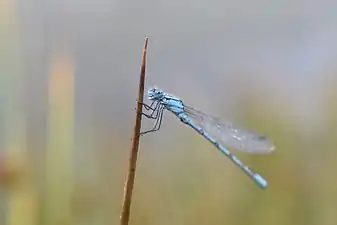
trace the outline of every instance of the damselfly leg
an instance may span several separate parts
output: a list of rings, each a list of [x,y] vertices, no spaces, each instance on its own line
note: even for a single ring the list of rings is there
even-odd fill
[[[156,108],[151,108],[150,111],[152,111],[151,114],[142,113],[142,115],[143,115],[152,120],[154,120],[156,121],[154,127],[148,130],[142,132],[139,134],[143,135],[147,133],[158,131],[160,129],[164,112],[164,106],[158,103],[157,103],[155,107]],[[147,108],[146,107],[150,108],[150,106],[146,105],[147,106],[143,108]],[[152,115],[155,114],[154,116]]]
[[[155,110],[155,109],[159,103],[158,101],[151,101],[153,102],[149,105],[148,105],[145,103],[141,103],[142,107],[143,105],[145,109],[148,110]],[[154,108],[153,107],[154,104],[156,104]]]
[[[155,101],[150,104],[152,105],[148,105],[144,103],[141,103],[148,112],[149,110],[149,113],[148,114],[143,112],[141,114],[150,119],[157,119],[158,117],[159,110],[158,109],[160,105],[158,101]],[[154,103],[155,105],[153,108]],[[157,113],[156,114],[156,115],[153,114]]]

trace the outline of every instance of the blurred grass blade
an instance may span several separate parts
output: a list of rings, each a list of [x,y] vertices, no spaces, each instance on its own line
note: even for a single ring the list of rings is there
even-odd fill
[[[46,224],[51,225],[56,225],[60,224],[71,225],[71,207],[72,185],[72,153],[74,142],[74,78],[74,66],[72,61],[67,54],[54,54],[52,60],[51,76],[49,80],[49,116],[48,139],[46,173],[47,178],[46,215]]]
[[[14,1],[8,0],[1,1],[0,13],[1,17],[0,28],[0,34],[1,38],[0,47],[0,83],[1,87],[0,93],[1,109],[3,117],[1,119],[4,123],[2,140],[5,151],[3,156],[2,175],[6,177],[0,185],[5,185],[8,189],[8,201],[7,224],[12,225],[37,225],[37,208],[38,204],[36,196],[36,191],[33,185],[29,167],[27,167],[27,154],[26,129],[24,109],[22,108],[23,96],[23,83],[24,79],[22,69],[21,58],[21,45],[18,22],[17,6]],[[0,218],[0,223],[4,223],[4,218]]]

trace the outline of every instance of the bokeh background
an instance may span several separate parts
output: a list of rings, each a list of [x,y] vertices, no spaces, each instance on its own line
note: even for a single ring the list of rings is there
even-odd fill
[[[130,224],[147,225],[169,224],[184,225],[234,224],[239,225],[337,225],[337,219],[337,89],[337,3],[332,1],[274,1],[258,0],[254,1],[220,0],[200,1],[174,0],[170,1],[68,0],[1,0],[0,73],[0,225],[95,225],[118,224],[134,119],[142,48],[145,35],[149,37],[146,85],[156,85],[182,98],[190,105],[218,117],[235,121],[272,138],[277,150],[270,155],[251,155],[235,152],[242,160],[264,176],[270,183],[269,189],[261,190],[227,159],[213,147],[171,115],[167,113],[161,131],[142,137],[133,198]],[[143,119],[143,130],[152,126],[151,122]]]

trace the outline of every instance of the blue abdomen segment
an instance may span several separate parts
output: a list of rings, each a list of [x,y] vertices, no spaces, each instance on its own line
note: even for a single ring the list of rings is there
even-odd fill
[[[212,137],[207,133],[203,131],[203,129],[195,124],[189,117],[188,115],[183,112],[181,113],[175,113],[181,120],[184,123],[191,127],[216,147],[233,162],[250,177],[262,188],[264,189],[268,187],[268,182],[259,174],[252,171],[249,167],[245,165],[235,156],[224,147],[221,145]]]

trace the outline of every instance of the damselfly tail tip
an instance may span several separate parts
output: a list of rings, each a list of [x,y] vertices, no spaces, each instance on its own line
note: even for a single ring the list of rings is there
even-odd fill
[[[254,177],[254,178],[257,183],[262,189],[266,189],[268,187],[268,183],[262,176],[257,173],[256,173]]]

